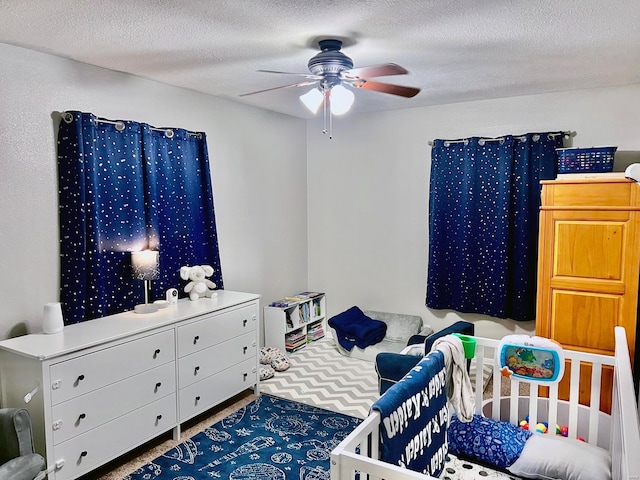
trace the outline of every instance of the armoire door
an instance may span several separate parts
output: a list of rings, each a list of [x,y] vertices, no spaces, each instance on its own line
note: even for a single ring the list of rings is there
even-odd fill
[[[617,181],[543,182],[543,202],[541,211],[536,334],[557,340],[563,347],[587,352],[612,355],[614,350],[614,326],[625,326],[632,356],[634,351],[638,298],[638,278],[640,271],[640,247],[638,227],[638,185],[623,179]],[[581,372],[585,387],[581,383],[581,402],[589,404],[590,365],[582,365]],[[602,409],[609,412],[610,404],[609,392],[612,374],[604,376]]]

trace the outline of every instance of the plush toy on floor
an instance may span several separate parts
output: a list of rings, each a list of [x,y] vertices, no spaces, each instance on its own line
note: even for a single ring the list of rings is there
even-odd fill
[[[213,291],[216,287],[215,283],[206,278],[212,275],[214,271],[212,267],[208,265],[204,265],[200,266],[184,266],[180,268],[180,277],[184,280],[190,280],[184,288],[184,292],[189,294],[190,300],[195,301],[202,297],[213,298],[217,296],[217,292]]]

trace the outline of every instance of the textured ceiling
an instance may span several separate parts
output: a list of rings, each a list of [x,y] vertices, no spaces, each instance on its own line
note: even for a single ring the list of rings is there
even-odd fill
[[[409,99],[357,89],[353,112],[360,113],[585,88],[640,83],[640,3],[636,0],[457,0],[370,1],[230,0],[91,0],[1,0],[0,5],[0,41],[206,93],[303,118],[311,117],[297,97],[309,88],[290,88],[244,97],[240,94],[296,82],[298,77],[256,72],[260,69],[307,73],[307,62],[316,52],[318,38],[337,38],[345,40],[343,51],[353,59],[356,67],[391,62],[404,66],[411,73],[377,80],[422,88],[416,97]]]

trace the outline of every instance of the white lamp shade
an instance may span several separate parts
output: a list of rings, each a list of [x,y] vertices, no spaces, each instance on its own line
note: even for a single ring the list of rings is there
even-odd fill
[[[323,102],[324,97],[321,91],[317,88],[314,88],[305,94],[304,94],[299,97],[303,103],[313,114],[317,113],[320,106]]]
[[[332,114],[337,115],[341,115],[345,113],[350,109],[354,102],[354,93],[341,85],[337,85],[332,88],[330,93],[331,99],[330,106]]]
[[[57,302],[52,302],[45,304],[43,314],[43,332],[46,334],[53,334],[62,332],[64,325],[61,303]]]
[[[159,251],[145,250],[143,251],[131,252],[131,259],[133,270],[133,275],[135,279],[142,280],[156,280],[159,276],[159,263],[158,261]]]

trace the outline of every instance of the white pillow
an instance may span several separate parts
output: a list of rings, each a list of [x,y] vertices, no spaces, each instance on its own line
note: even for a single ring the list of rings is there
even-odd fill
[[[526,478],[549,480],[611,480],[611,457],[608,451],[596,446],[577,440],[560,436],[536,434],[528,439],[520,456],[508,469],[511,473]]]

